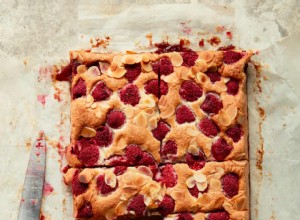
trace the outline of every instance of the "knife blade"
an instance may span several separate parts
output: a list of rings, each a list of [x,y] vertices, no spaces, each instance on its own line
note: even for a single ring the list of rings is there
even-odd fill
[[[28,165],[25,178],[20,206],[18,217],[18,220],[38,220],[40,216],[40,212],[42,200],[44,182],[45,178],[46,151],[46,143],[44,133],[45,132],[41,131],[32,148]]]

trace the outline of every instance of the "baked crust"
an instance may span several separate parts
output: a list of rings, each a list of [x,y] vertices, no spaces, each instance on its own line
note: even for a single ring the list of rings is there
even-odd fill
[[[248,163],[244,161],[239,162],[235,161],[226,161],[224,162],[211,162],[207,163],[202,170],[195,171],[191,169],[185,164],[176,164],[172,166],[177,177],[177,182],[175,186],[171,187],[166,187],[162,181],[156,181],[158,176],[162,175],[159,171],[154,177],[150,168],[145,166],[133,167],[128,167],[124,173],[119,175],[114,174],[114,168],[86,168],[79,171],[73,168],[69,169],[64,178],[66,184],[71,185],[75,178],[86,184],[87,188],[85,192],[79,195],[74,196],[74,212],[75,218],[86,202],[91,204],[94,220],[105,216],[108,220],[118,216],[128,215],[127,206],[131,199],[138,195],[143,195],[146,206],[150,214],[158,215],[157,208],[160,200],[161,202],[166,194],[175,201],[174,213],[189,212],[209,212],[223,209],[230,213],[237,211],[248,211]],[[231,198],[225,195],[222,188],[222,178],[228,173],[237,175],[239,179],[238,192]],[[97,178],[101,175],[108,176],[115,184],[111,187],[116,187],[114,191],[106,195],[102,195],[97,187]],[[204,192],[198,194],[198,198],[191,195],[189,191],[189,186],[193,187],[198,184]]]
[[[249,212],[247,211],[234,211],[231,213],[229,213],[229,219],[232,220],[249,220]],[[190,214],[193,220],[207,220],[208,217],[209,219],[209,214],[211,213],[198,213],[194,214]],[[179,216],[179,214],[173,214],[165,217],[164,220],[177,220]]]

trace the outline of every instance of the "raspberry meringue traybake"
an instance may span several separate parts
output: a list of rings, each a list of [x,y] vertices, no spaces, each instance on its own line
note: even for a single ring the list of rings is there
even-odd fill
[[[72,72],[71,91],[71,142],[66,151],[66,157],[70,167],[64,177],[67,184],[72,186],[74,201],[74,217],[81,219],[115,219],[122,217],[139,219],[144,216],[159,216],[167,220],[195,219],[208,220],[237,220],[248,219],[249,211],[248,174],[248,128],[245,66],[252,55],[252,51],[231,50],[221,51],[198,51],[187,50],[179,52],[153,53],[104,54],[81,51],[70,52]]]

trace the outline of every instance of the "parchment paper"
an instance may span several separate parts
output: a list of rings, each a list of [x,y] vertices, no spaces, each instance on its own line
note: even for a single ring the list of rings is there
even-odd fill
[[[14,1],[2,0],[0,10],[0,119],[1,123],[0,134],[1,149],[0,154],[0,198],[0,219],[16,219],[24,177],[31,147],[39,131],[44,130],[48,139],[47,171],[46,180],[50,187],[46,190],[42,211],[46,219],[72,219],[72,204],[70,190],[63,184],[60,171],[64,164],[61,160],[62,146],[68,145],[69,135],[69,87],[67,83],[51,84],[50,65],[66,63],[68,56],[68,50],[90,46],[88,42],[90,38],[110,36],[110,46],[100,51],[151,50],[146,34],[152,33],[152,42],[160,42],[168,37],[169,42],[176,44],[181,37],[191,40],[193,49],[201,49],[198,45],[199,40],[203,38],[207,39],[213,35],[219,36],[224,44],[232,43],[245,49],[258,49],[260,53],[253,58],[261,63],[261,72],[257,73],[253,65],[249,65],[248,95],[249,99],[251,178],[251,211],[252,219],[297,219],[300,213],[299,204],[300,191],[297,185],[300,179],[300,152],[298,145],[300,141],[297,133],[299,126],[299,64],[299,26],[299,4],[296,0],[282,1],[269,0],[247,3],[243,1],[201,1],[203,4],[196,4],[197,1],[142,1],[138,4],[134,1],[55,1],[42,3],[38,1]],[[225,33],[227,29],[233,33],[233,41],[229,40]],[[224,26],[225,31],[220,32],[216,31],[216,26]],[[209,43],[205,43],[205,49],[210,47]],[[193,3],[189,4],[169,4],[171,3]]]

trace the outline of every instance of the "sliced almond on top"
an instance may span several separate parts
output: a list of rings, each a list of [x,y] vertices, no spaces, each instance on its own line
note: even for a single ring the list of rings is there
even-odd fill
[[[182,65],[183,61],[183,59],[181,55],[177,52],[174,52],[170,54],[170,59],[173,65],[173,66],[178,67]]]
[[[205,175],[199,170],[197,172],[196,170],[193,176],[196,181],[197,182],[201,182],[199,183],[206,182],[207,182],[207,179]]]
[[[90,182],[92,178],[92,174],[91,174],[90,170],[86,169],[83,169],[79,174],[78,178],[79,182],[84,183],[86,184]]]
[[[152,200],[151,197],[147,196],[144,196],[144,202],[146,206],[149,206]]]
[[[122,78],[126,73],[126,69],[123,67],[119,67],[117,68],[113,71],[109,71],[108,70],[107,75],[114,78]]]
[[[156,128],[157,126],[158,118],[154,116],[155,117],[150,118],[148,122],[149,128],[152,130]]]
[[[142,112],[138,114],[134,119],[135,120],[133,120],[136,125],[142,127],[146,127],[148,123],[148,121],[147,117],[145,113]]]
[[[113,57],[113,60],[111,64],[111,70],[114,71],[117,67],[121,67],[122,65],[122,56],[118,55],[117,55]]]
[[[94,99],[92,95],[88,94],[86,98],[86,102],[89,103],[94,102]]]
[[[190,153],[195,156],[199,155],[199,150],[197,146],[195,145],[190,145],[188,149],[188,153]]]
[[[213,61],[212,60],[214,57],[215,56],[214,51],[206,51],[202,53],[199,55],[200,58],[205,60],[207,62]]]
[[[191,72],[194,74],[196,74],[200,71],[198,67],[196,66],[192,66],[191,68]]]
[[[148,54],[143,54],[142,56],[142,60],[143,62],[148,63],[150,60],[150,58]]]
[[[171,116],[175,113],[175,108],[172,106],[167,105],[161,113],[160,115],[162,119],[165,119]]]
[[[190,136],[197,136],[199,133],[196,128],[188,127],[187,129],[186,127],[185,133]]]
[[[134,112],[135,114],[134,109],[131,105],[128,105],[125,109],[124,111],[126,115],[126,117],[130,119],[134,117]]]
[[[106,74],[108,70],[110,66],[111,65],[107,62],[104,62],[100,61],[99,64],[100,69],[101,73],[105,74],[105,72]]]
[[[208,186],[207,182],[203,182],[203,183],[196,182],[197,187],[199,191],[204,191],[207,187]]]
[[[193,176],[190,177],[186,179],[186,184],[188,187],[189,188],[193,188],[195,186],[196,182],[194,178],[193,177]]]
[[[180,78],[184,80],[189,80],[189,76],[188,78],[189,74],[189,69],[185,67],[182,67],[180,74]]]
[[[226,126],[230,125],[232,120],[231,119],[230,117],[224,109],[223,109],[219,111],[219,121],[221,125]]]
[[[236,105],[232,104],[234,105],[230,105],[226,110],[227,113],[231,119],[233,121],[237,115],[237,109]]]
[[[200,72],[199,71],[196,75],[196,78],[199,83],[205,83],[206,82],[208,78],[207,77],[204,73]]]
[[[137,61],[136,56],[132,54],[127,54],[129,55],[125,55],[123,58],[123,63],[126,64],[132,65],[133,64],[137,63]]]
[[[150,168],[146,166],[139,166],[137,169],[137,170],[145,175],[146,175],[152,178],[153,176],[153,174]]]
[[[98,68],[99,67],[93,66],[91,66],[88,70],[88,74],[92,76],[100,76],[101,74]]]
[[[81,136],[87,138],[91,138],[96,136],[96,130],[92,128],[85,126],[81,131]]]
[[[119,216],[125,215],[127,212],[127,201],[123,201],[121,202],[120,202],[116,205],[115,210],[116,215]]]
[[[77,68],[77,73],[80,74],[81,74],[87,71],[87,69],[85,65],[79,65]]]
[[[210,182],[209,186],[210,184],[210,189],[215,190],[220,190],[221,188],[221,182],[219,180],[212,178],[211,180],[210,178]]]
[[[218,82],[214,82],[216,83],[214,84],[216,88],[222,92],[228,91],[227,90],[227,86],[223,83],[225,82],[220,81],[216,81]]]
[[[111,187],[114,188],[116,187],[117,179],[115,174],[110,172],[108,173],[106,173],[104,177],[105,183]]]
[[[143,108],[151,108],[155,107],[155,103],[154,99],[150,96],[147,96],[141,100],[140,107]]]
[[[207,70],[207,66],[208,68],[206,61],[202,59],[197,59],[195,63],[196,66],[198,67],[199,71],[204,72],[208,71]]]
[[[141,62],[141,66],[144,71],[147,72],[151,72],[152,71],[152,67],[150,63],[151,62],[145,63],[146,62]]]

